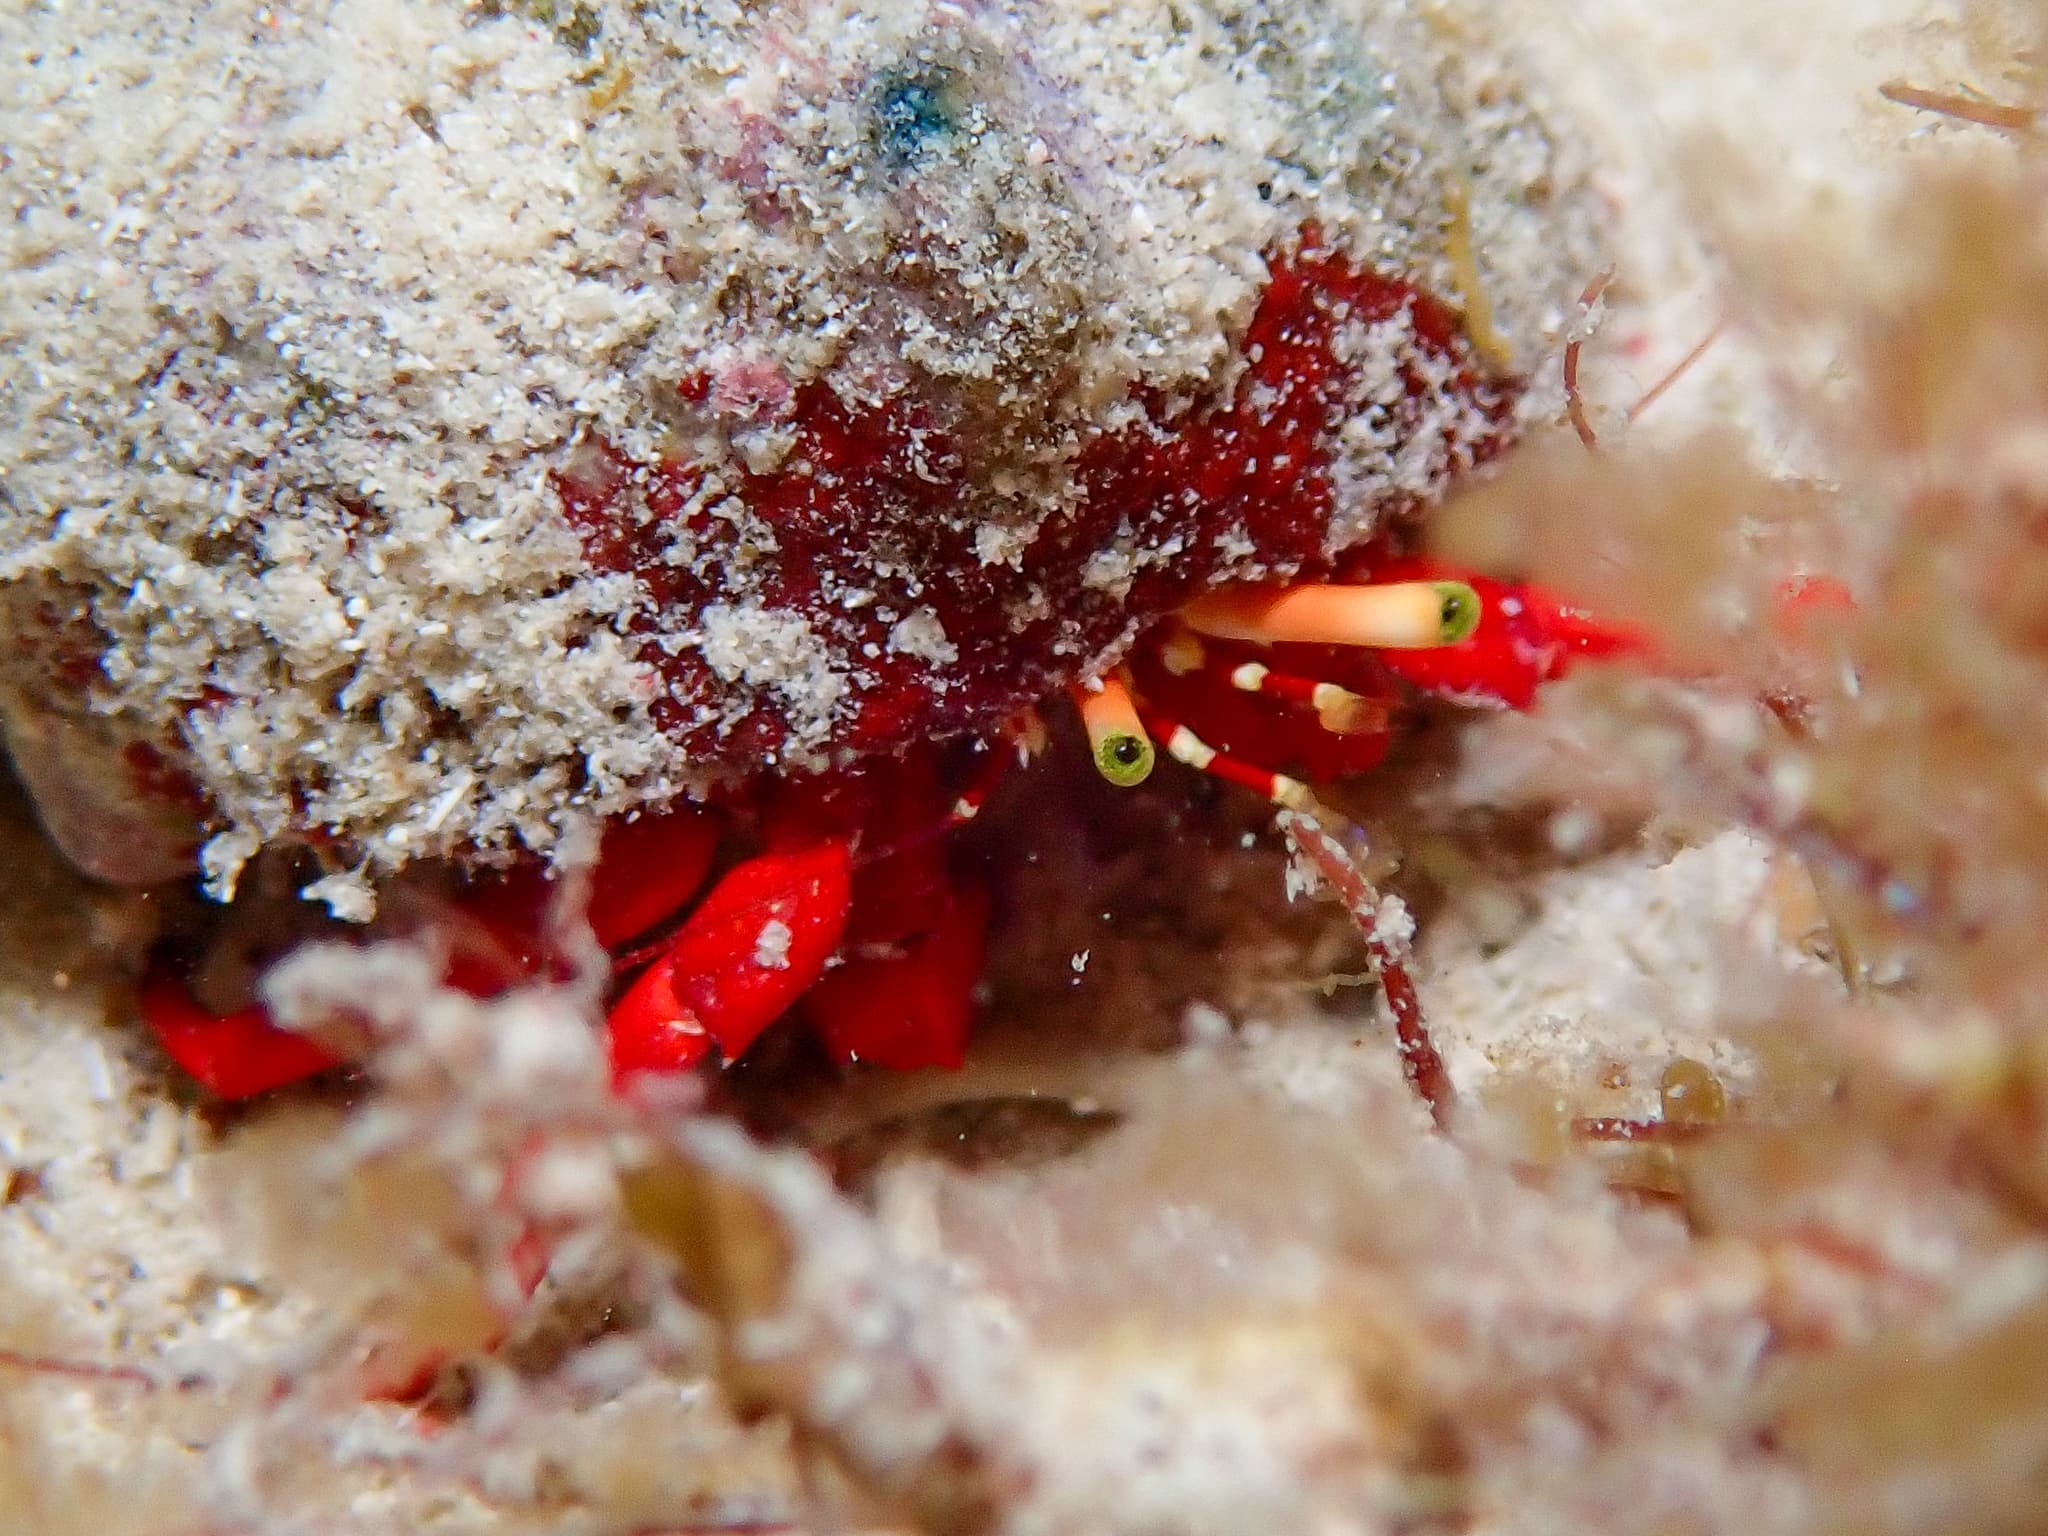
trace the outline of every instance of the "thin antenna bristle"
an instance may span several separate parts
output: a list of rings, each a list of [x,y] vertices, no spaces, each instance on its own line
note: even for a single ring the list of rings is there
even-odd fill
[[[1448,1128],[1456,1100],[1449,1072],[1426,1027],[1418,995],[1407,966],[1407,940],[1397,925],[1386,921],[1387,902],[1349,852],[1325,824],[1324,816],[1309,808],[1289,808],[1277,815],[1277,825],[1293,846],[1338,896],[1358,927],[1393,1018],[1404,1074],[1428,1106],[1439,1131]]]

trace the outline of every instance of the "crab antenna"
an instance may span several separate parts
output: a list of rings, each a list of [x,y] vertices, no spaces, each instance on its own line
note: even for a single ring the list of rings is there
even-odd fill
[[[1206,594],[1181,610],[1180,619],[1194,630],[1217,637],[1264,644],[1303,643],[1417,650],[1455,644],[1469,637],[1481,619],[1482,603],[1472,586],[1459,581],[1414,581],[1368,585],[1305,585],[1282,588],[1252,586],[1229,588]]]
[[[1352,735],[1386,728],[1391,714],[1387,704],[1323,680],[1277,672],[1256,661],[1245,661],[1227,669],[1228,683],[1237,690],[1261,694],[1315,710],[1321,728],[1334,735]],[[1225,661],[1210,656],[1199,637],[1181,627],[1159,648],[1159,661],[1170,675],[1181,677],[1206,670],[1223,675]]]
[[[1149,708],[1144,712],[1144,726],[1165,743],[1166,752],[1175,760],[1217,778],[1248,788],[1282,807],[1310,812],[1318,805],[1310,788],[1299,780],[1252,764],[1212,747],[1185,726]]]
[[[1088,736],[1095,766],[1107,781],[1120,787],[1133,787],[1148,778],[1156,759],[1153,744],[1139,715],[1128,686],[1119,674],[1111,674],[1093,682],[1076,685],[1072,692]]]
[[[1386,705],[1332,683],[1274,671],[1253,660],[1232,668],[1228,676],[1232,686],[1240,691],[1260,693],[1314,709],[1322,729],[1334,735],[1353,735],[1386,728],[1390,714]]]
[[[1024,766],[1046,746],[1045,726],[1035,710],[1027,709],[998,728],[996,742],[984,743],[986,759],[956,797],[948,818],[949,826],[962,825],[978,816],[995,788],[1007,774],[1014,761],[1017,766]]]
[[[1448,1128],[1454,1105],[1454,1086],[1429,1032],[1409,968],[1409,923],[1390,919],[1400,912],[1385,899],[1323,819],[1330,813],[1288,808],[1275,818],[1283,833],[1339,897],[1358,926],[1395,1023],[1399,1051],[1405,1075],[1428,1105],[1439,1131]]]

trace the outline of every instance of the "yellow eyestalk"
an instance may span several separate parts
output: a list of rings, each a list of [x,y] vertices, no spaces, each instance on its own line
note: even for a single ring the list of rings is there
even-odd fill
[[[1110,784],[1127,788],[1140,784],[1150,775],[1157,757],[1153,744],[1141,721],[1127,685],[1121,676],[1112,674],[1092,683],[1078,684],[1071,690],[1088,736],[1095,767]]]
[[[1205,595],[1181,610],[1179,617],[1189,628],[1215,637],[1263,644],[1302,643],[1397,649],[1426,649],[1457,644],[1471,635],[1482,617],[1482,602],[1474,588],[1461,581],[1417,581],[1366,585],[1307,585],[1284,588],[1262,587],[1227,588]]]

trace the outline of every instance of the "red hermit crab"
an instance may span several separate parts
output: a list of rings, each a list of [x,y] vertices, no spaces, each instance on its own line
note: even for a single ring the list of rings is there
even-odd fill
[[[1544,356],[1590,257],[1584,182],[1509,69],[1439,5],[1157,5],[526,5],[424,0],[403,19],[349,32],[320,8],[273,14],[218,104],[159,101],[150,82],[48,58],[38,112],[126,126],[150,175],[129,184],[78,133],[16,132],[4,175],[18,206],[4,393],[0,701],[16,765],[52,832],[92,873],[148,882],[196,861],[222,901],[259,849],[294,845],[320,872],[304,893],[367,921],[382,879],[423,860],[457,866],[449,979],[482,991],[543,968],[541,857],[570,822],[605,819],[591,921],[621,967],[610,1041],[621,1077],[735,1055],[795,1006],[836,1056],[908,1067],[960,1060],[981,960],[987,894],[949,870],[944,829],[969,816],[1047,702],[1075,698],[1106,776],[1141,780],[1157,748],[1304,812],[1311,783],[1371,767],[1411,686],[1512,704],[1608,632],[1538,595],[1398,559],[1405,525],[1532,411],[1512,362]],[[333,1061],[326,1045],[192,995],[173,968],[146,987],[144,1014],[178,1060],[218,1093],[252,1093]],[[199,22],[166,13],[153,47],[226,48]]]

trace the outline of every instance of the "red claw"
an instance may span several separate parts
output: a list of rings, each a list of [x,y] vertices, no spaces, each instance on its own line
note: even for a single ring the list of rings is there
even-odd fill
[[[974,1009],[973,994],[984,960],[989,899],[984,887],[962,882],[942,908],[935,927],[903,945],[901,953],[878,957],[855,957],[821,977],[804,997],[805,1012],[826,1049],[841,1063],[864,1062],[895,1070],[963,1066]]]

